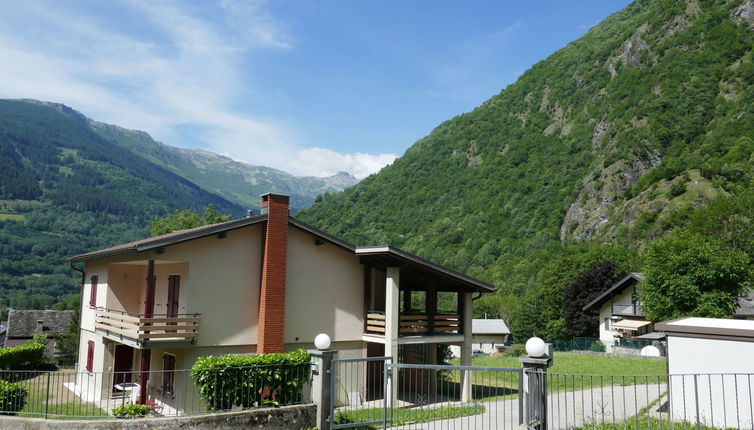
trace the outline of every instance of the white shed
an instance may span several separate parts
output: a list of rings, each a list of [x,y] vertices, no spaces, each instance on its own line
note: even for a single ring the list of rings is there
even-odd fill
[[[702,424],[722,428],[752,428],[754,421],[752,408],[754,376],[754,320],[721,319],[688,317],[656,324],[656,329],[665,333],[667,341],[670,405],[673,419],[693,421],[698,417]]]

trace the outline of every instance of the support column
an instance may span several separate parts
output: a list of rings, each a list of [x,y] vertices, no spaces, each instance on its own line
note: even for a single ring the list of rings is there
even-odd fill
[[[317,405],[317,413],[316,417],[317,429],[322,430],[329,430],[331,424],[330,419],[331,406],[333,401],[332,390],[332,378],[338,376],[332,374],[332,361],[338,352],[334,350],[309,350],[311,357],[312,371],[311,398]]]
[[[148,260],[147,273],[145,288],[144,316],[148,318],[153,317],[154,313],[156,281],[154,273],[154,260]],[[146,404],[148,399],[147,391],[147,387],[151,362],[151,350],[145,349],[141,351],[140,370],[139,404]]]
[[[400,302],[399,286],[400,270],[398,267],[388,267],[386,272],[385,307],[385,356],[392,356],[392,363],[398,363],[398,347]],[[393,376],[387,380],[387,387],[386,396],[389,395],[389,407],[397,406],[398,380],[397,369],[394,369]]]
[[[463,293],[459,295],[461,312],[462,325],[464,340],[462,344],[460,353],[461,357],[461,366],[471,366],[472,338],[472,317],[473,313],[472,306],[472,293]],[[471,371],[465,370],[461,372],[461,402],[470,402],[472,399],[472,384]]]

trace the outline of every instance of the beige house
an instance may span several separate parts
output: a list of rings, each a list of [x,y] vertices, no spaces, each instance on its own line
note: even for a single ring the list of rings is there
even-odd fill
[[[388,246],[357,247],[289,216],[288,196],[265,193],[262,197],[262,215],[171,233],[72,257],[70,262],[83,265],[85,280],[82,293],[81,332],[76,390],[83,396],[99,399],[108,396],[118,384],[122,385],[138,375],[140,383],[133,399],[142,403],[169,392],[172,405],[181,405],[189,400],[179,398],[187,393],[170,393],[174,379],[182,376],[173,370],[191,368],[197,357],[233,353],[266,353],[313,347],[313,338],[320,333],[329,334],[340,359],[389,355],[401,362],[434,362],[436,344],[461,345],[462,364],[470,364],[472,300],[477,294],[495,291],[493,286]],[[163,371],[161,380],[148,380],[150,371]]]

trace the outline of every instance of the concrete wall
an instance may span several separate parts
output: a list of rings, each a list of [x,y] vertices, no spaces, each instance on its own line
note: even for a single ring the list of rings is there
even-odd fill
[[[81,420],[47,420],[36,418],[25,418],[0,416],[0,428],[7,429],[30,430],[151,430],[177,428],[190,428],[214,430],[261,428],[268,430],[303,430],[312,428],[316,426],[316,405],[308,404],[274,408],[256,409],[238,412],[231,412],[181,417],[133,419]]]
[[[696,401],[698,398],[700,419],[703,424],[720,428],[751,428],[754,423],[750,406],[753,400],[750,374],[754,373],[754,342],[749,342],[709,339],[675,337],[671,335],[668,339],[668,370],[671,375],[686,375],[670,377],[670,394],[672,414],[675,420],[682,420],[685,415],[690,422],[696,419]],[[701,374],[695,380],[693,374]]]

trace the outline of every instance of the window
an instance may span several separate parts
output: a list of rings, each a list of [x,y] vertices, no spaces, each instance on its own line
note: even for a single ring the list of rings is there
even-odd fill
[[[90,340],[89,339],[87,346],[88,346],[86,364],[86,371],[91,373],[92,371],[93,373],[94,351],[94,341]]]
[[[96,300],[97,290],[98,276],[94,274],[91,278],[91,284],[90,295],[89,306],[94,307],[96,307]]]
[[[606,318],[608,317],[604,318],[604,330],[609,331],[610,329],[610,318]]]
[[[167,354],[163,354],[163,368],[162,385],[162,389],[163,393],[170,395],[174,394],[174,382],[176,359],[174,355],[165,353]]]

